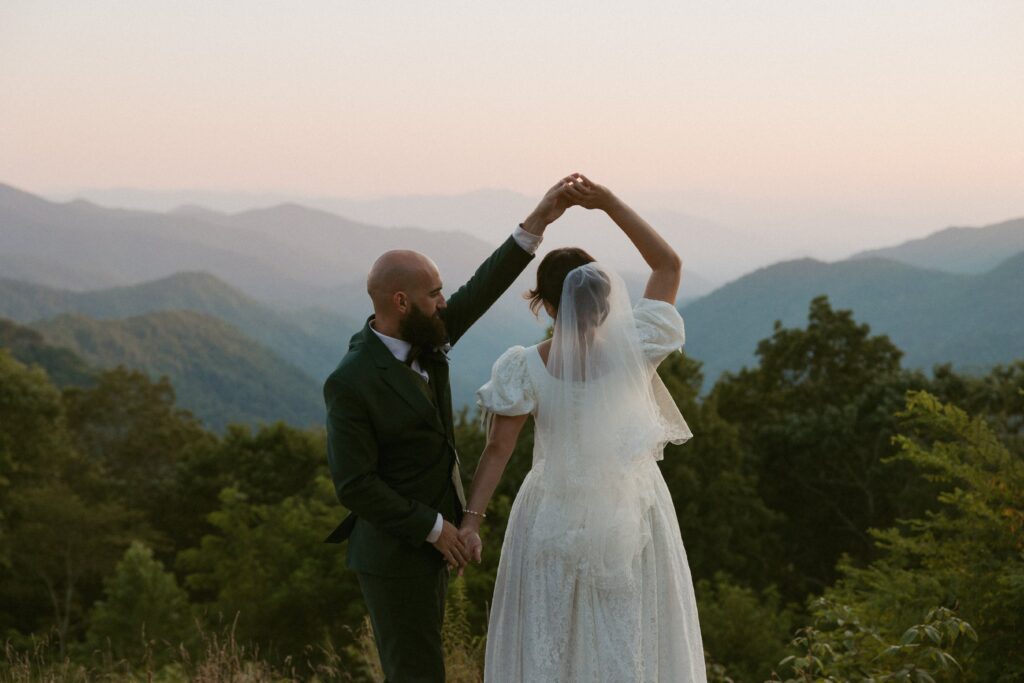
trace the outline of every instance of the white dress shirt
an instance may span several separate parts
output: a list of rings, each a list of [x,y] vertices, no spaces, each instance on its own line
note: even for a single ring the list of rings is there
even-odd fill
[[[371,321],[370,328],[400,362],[405,363],[412,345],[407,341],[382,334],[375,329]],[[527,232],[520,224],[513,232],[512,237],[523,250],[531,254],[535,253],[542,240],[542,236]],[[439,538],[443,528],[443,517],[439,512],[434,526],[426,539],[428,543],[434,543]],[[410,367],[429,382],[429,375],[420,365],[418,359],[415,359]]]

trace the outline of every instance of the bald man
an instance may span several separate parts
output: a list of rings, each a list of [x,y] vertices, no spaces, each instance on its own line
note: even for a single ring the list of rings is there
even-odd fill
[[[531,260],[545,229],[570,206],[565,190],[572,182],[571,175],[550,188],[533,212],[447,301],[440,272],[430,258],[412,251],[391,251],[382,255],[371,268],[366,285],[375,311],[362,330],[351,338],[348,352],[323,386],[327,412],[328,460],[338,500],[351,512],[326,541],[338,543],[348,539],[347,563],[357,573],[386,678],[390,683],[435,682],[445,680],[441,634],[448,577],[450,569],[462,569],[471,554],[457,533],[465,503],[454,438],[448,362],[445,353],[512,283]]]

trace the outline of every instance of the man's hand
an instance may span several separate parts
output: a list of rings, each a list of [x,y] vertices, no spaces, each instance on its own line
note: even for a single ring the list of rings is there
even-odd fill
[[[444,521],[441,533],[437,540],[431,544],[446,558],[450,568],[461,570],[469,561],[470,554],[459,534],[459,530],[448,521]]]
[[[547,191],[534,210],[523,223],[523,228],[527,231],[538,235],[543,234],[544,229],[551,223],[558,219],[572,203],[567,194],[567,189],[571,186],[574,176],[570,175],[562,179]]]
[[[617,199],[613,193],[605,187],[594,183],[580,173],[571,175],[572,182],[566,187],[565,192],[573,204],[589,209],[599,209],[607,212],[615,203]]]

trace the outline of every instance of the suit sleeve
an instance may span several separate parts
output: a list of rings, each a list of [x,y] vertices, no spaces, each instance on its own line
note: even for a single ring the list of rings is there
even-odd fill
[[[515,280],[534,257],[519,245],[510,237],[480,265],[472,277],[449,298],[443,317],[449,336],[449,343],[454,345],[476,320],[481,317]]]
[[[401,495],[380,478],[377,472],[378,446],[365,404],[355,390],[338,381],[328,380],[324,388],[324,396],[327,409],[327,440],[328,462],[337,497],[343,506],[377,527],[416,546],[422,545],[435,524],[438,512],[420,502]]]

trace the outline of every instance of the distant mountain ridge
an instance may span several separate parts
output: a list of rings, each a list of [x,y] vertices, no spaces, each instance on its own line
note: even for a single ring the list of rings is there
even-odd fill
[[[895,246],[861,252],[849,258],[856,259],[881,257],[924,268],[931,268],[953,273],[978,274],[987,272],[1011,256],[1024,251],[1024,217],[979,228],[950,227],[919,239],[911,240]]]
[[[771,335],[775,319],[790,327],[805,326],[809,302],[818,295],[827,294],[834,308],[852,309],[856,320],[870,324],[874,334],[887,334],[905,353],[904,366],[928,369],[935,363],[951,362],[963,369],[974,370],[1024,357],[1024,253],[1019,253],[984,275],[966,275],[919,268],[887,259],[868,258],[826,263],[808,259],[779,263],[747,275],[682,308],[687,330],[687,353],[704,362],[709,384],[721,373],[756,363],[754,352],[758,341]]]
[[[322,424],[323,410],[319,384],[231,326],[211,316],[189,311],[161,311],[119,320],[96,320],[80,315],[63,315],[30,325],[51,344],[69,349],[94,366],[106,368],[121,365],[141,370],[155,377],[167,375],[175,389],[178,404],[199,416],[212,428],[220,430],[230,423],[272,422],[282,420],[297,426]]]
[[[82,292],[61,290],[0,278],[0,315],[26,324],[66,313],[73,313],[100,319],[115,319],[159,311],[186,310],[211,315],[231,324],[313,378],[323,378],[332,370],[346,348],[346,340],[361,324],[325,310],[316,312],[316,332],[306,331],[303,312],[282,313],[244,295],[208,273],[188,272],[137,285]]]

